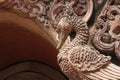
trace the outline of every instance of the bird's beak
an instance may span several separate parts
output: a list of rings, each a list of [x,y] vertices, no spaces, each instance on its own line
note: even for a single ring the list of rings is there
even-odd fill
[[[58,38],[59,38],[58,42],[57,49],[60,49],[63,45],[69,35],[69,34],[71,31],[71,27],[69,23],[67,22],[67,18],[65,17],[61,19],[57,26],[57,27],[59,31]]]
[[[57,47],[57,49],[60,49],[66,40],[69,34],[66,34],[62,32],[59,34],[59,39]]]

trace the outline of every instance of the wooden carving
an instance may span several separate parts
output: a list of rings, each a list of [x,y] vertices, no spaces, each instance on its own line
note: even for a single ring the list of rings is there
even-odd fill
[[[112,62],[111,63],[112,58],[115,58],[120,59],[120,30],[120,1],[118,0],[106,0],[108,1],[102,0],[4,0],[0,1],[0,7],[6,9],[10,11],[18,14],[22,13],[22,16],[24,13],[24,16],[30,19],[32,19],[37,23],[43,24],[45,25],[41,28],[47,32],[45,33],[51,33],[56,35],[48,35],[50,36],[54,36],[57,43],[57,48],[59,51],[57,58],[58,63],[61,69],[66,76],[71,80],[120,80],[120,67]],[[100,12],[100,14],[94,13],[94,10],[98,11],[97,10],[98,5],[93,4],[97,2],[104,6]],[[96,20],[97,21],[91,21],[92,17],[90,16],[95,16]],[[111,54],[116,55],[115,57],[111,56]],[[65,44],[65,41],[69,42]],[[107,57],[105,53],[109,53],[107,55]],[[102,4],[105,3],[104,5]],[[94,23],[92,24],[89,23]]]
[[[60,49],[57,57],[58,59],[58,63],[61,69],[67,77],[71,80],[119,80],[120,78],[120,71],[119,73],[120,67],[118,66],[117,66],[111,62],[111,58],[110,56],[106,56],[102,54],[96,49],[92,46],[88,45],[89,35],[89,30],[87,25],[87,21],[90,17],[88,15],[88,19],[86,20],[83,19],[85,18],[80,18],[74,11],[72,7],[71,6],[73,5],[66,5],[66,8],[64,9],[62,14],[63,14],[62,18],[59,21],[57,27],[59,29],[60,35],[59,39],[60,38],[57,49],[58,48],[60,48],[66,39],[73,30],[76,33],[75,38],[65,47]],[[106,6],[108,10],[107,10],[108,12],[107,13],[112,16],[107,16],[112,20],[115,20],[113,23],[109,21],[105,18],[105,21],[103,17],[104,14],[100,15],[98,18],[98,19],[95,24],[97,30],[94,34],[93,40],[94,46],[101,50],[101,45],[100,48],[99,48],[100,42],[99,38],[101,39],[102,34],[104,36],[104,35],[107,36],[102,39],[106,41],[106,43],[105,45],[104,43],[102,44],[107,46],[103,47],[103,50],[107,51],[111,51],[114,50],[114,46],[112,46],[116,43],[113,44],[113,39],[108,37],[109,33],[105,32],[108,31],[108,27],[110,24],[111,28],[112,29],[113,29],[117,26],[118,28],[119,24],[118,26],[119,11],[118,10],[117,12],[115,8],[115,17],[117,15],[116,19],[115,19],[114,15],[111,15],[110,12],[114,12],[114,7],[113,10],[110,6],[111,11],[109,12],[108,6]],[[109,4],[113,1],[107,1],[107,5]],[[112,31],[110,30],[109,31],[112,35]],[[118,36],[115,34],[113,34],[113,36]],[[87,0],[89,1],[90,4],[91,2],[91,0]],[[91,16],[91,13],[88,14]],[[91,6],[91,10],[92,12],[92,8]],[[118,44],[117,42],[117,46],[118,48]],[[119,51],[118,53],[115,54],[119,54]],[[113,24],[114,23],[116,24]]]
[[[120,22],[119,24],[120,18],[120,3],[119,5],[120,1],[118,0],[110,0],[109,2],[108,0],[104,8],[101,12],[101,13],[98,17],[96,22],[94,26],[94,32],[95,32],[94,34],[93,41],[92,41],[95,47],[101,51],[105,52],[109,52],[110,53],[114,52],[117,58],[120,59],[120,51],[119,47],[120,41],[119,42],[120,36],[119,38],[120,34]]]

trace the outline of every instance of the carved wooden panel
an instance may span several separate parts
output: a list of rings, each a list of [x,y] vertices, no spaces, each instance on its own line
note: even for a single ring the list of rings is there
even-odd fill
[[[6,10],[7,10],[12,13],[20,15],[22,17],[30,19],[38,25],[44,24],[42,25],[44,26],[40,26],[40,29],[44,31],[49,37],[50,35],[56,45],[54,46],[58,45],[57,48],[59,51],[57,58],[58,63],[61,69],[66,76],[71,80],[119,80],[120,78],[120,69],[119,65],[120,53],[120,22],[120,0],[2,0],[0,5],[1,9]],[[116,61],[118,61],[118,63],[116,66]]]

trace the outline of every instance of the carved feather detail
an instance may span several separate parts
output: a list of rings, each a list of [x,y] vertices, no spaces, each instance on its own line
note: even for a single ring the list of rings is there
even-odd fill
[[[59,22],[59,27],[61,31],[59,32],[65,37],[61,37],[61,42],[59,43],[63,43],[62,39],[63,40],[65,41],[66,36],[68,36],[72,29],[73,30],[76,32],[76,36],[75,37],[71,42],[71,43],[67,45],[68,46],[62,49],[61,49],[57,57],[58,59],[58,63],[61,69],[67,77],[71,80],[120,80],[120,67],[119,67],[114,64],[110,62],[111,58],[110,56],[106,56],[102,54],[100,54],[100,52],[93,47],[88,45],[87,44],[89,37],[89,33],[87,24],[83,20],[79,18],[74,13],[71,15],[69,15],[62,18]],[[69,25],[65,26],[66,22],[68,24],[69,22]]]
[[[68,51],[68,59],[71,64],[76,71],[81,72],[92,71],[96,70],[100,68],[109,62],[111,58],[109,56],[105,56],[102,54],[101,54],[96,50],[92,47],[86,45],[84,46],[79,46],[75,47]]]
[[[102,68],[101,68],[98,70],[91,73],[86,74],[86,76],[93,80],[120,80],[120,67],[119,67],[112,63],[109,63],[106,67]]]
[[[93,48],[91,48],[88,46],[77,46],[79,47],[74,47],[74,48],[68,51],[68,60],[70,64],[75,71],[75,72],[79,73],[83,73],[89,78],[93,80],[119,80],[120,78],[120,67],[117,66],[110,62],[110,57],[108,56],[104,56],[104,55],[99,53],[98,51]]]

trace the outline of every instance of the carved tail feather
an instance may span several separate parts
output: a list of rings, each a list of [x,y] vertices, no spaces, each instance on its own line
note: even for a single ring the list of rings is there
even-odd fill
[[[100,69],[97,71],[91,73],[91,72],[85,75],[88,77],[93,80],[120,80],[120,67],[119,67],[112,63],[109,64],[105,67]]]

